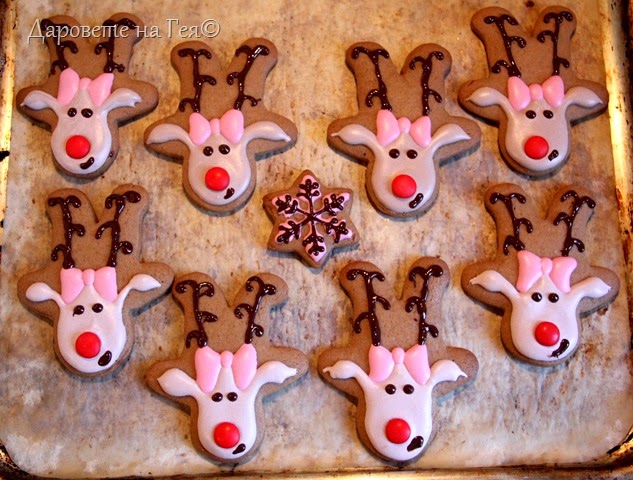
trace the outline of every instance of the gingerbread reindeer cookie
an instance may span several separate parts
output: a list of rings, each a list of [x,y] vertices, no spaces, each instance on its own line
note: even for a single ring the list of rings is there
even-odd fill
[[[277,61],[277,51],[271,41],[256,38],[247,40],[236,50],[228,69],[223,70],[219,57],[203,42],[187,42],[176,46],[171,53],[171,60],[178,73],[181,85],[180,102],[176,113],[151,125],[145,132],[145,143],[154,151],[172,157],[183,159],[183,186],[190,198],[200,207],[216,213],[230,213],[242,207],[250,198],[256,183],[255,157],[293,146],[297,137],[296,127],[290,120],[267,110],[262,100],[266,78]]]
[[[497,253],[495,259],[483,261],[466,267],[461,278],[464,291],[474,298],[503,312],[501,327],[501,338],[507,351],[516,358],[540,366],[557,365],[569,359],[579,346],[581,334],[580,316],[602,307],[614,299],[618,292],[619,282],[617,275],[609,269],[590,265],[586,259],[584,238],[587,224],[596,204],[589,192],[579,186],[566,186],[555,192],[547,217],[543,220],[537,213],[526,193],[518,185],[502,184],[489,188],[485,195],[485,205],[497,224]]]
[[[250,277],[238,293],[232,305],[228,304],[221,290],[211,278],[201,273],[190,273],[177,279],[172,294],[184,311],[185,317],[182,353],[179,358],[158,362],[151,367],[146,376],[150,387],[156,392],[181,404],[191,413],[191,437],[194,445],[199,452],[215,461],[223,463],[238,463],[253,455],[263,438],[265,424],[262,398],[301,378],[307,370],[308,363],[304,354],[294,348],[273,346],[264,336],[269,329],[270,319],[268,310],[286,299],[288,290],[285,282],[272,274],[262,273]]]
[[[452,61],[448,51],[438,45],[430,44],[418,46],[408,56],[399,75],[386,49],[375,43],[364,42],[352,45],[347,51],[345,60],[355,76],[359,109],[358,115],[335,120],[328,128],[328,142],[333,148],[367,163],[366,184],[369,198],[378,210],[393,217],[408,217],[418,215],[430,208],[438,194],[437,177],[437,166],[443,162],[476,147],[480,139],[480,130],[474,122],[466,118],[450,116],[445,107],[444,81],[450,70]]]
[[[129,67],[133,46],[142,38],[143,24],[136,16],[126,13],[118,13],[106,20],[100,28],[94,27],[104,35],[93,42],[91,38],[72,34],[81,28],[76,19],[66,16],[57,16],[42,20],[40,24],[50,53],[51,62],[46,82],[38,86],[30,86],[19,91],[16,102],[19,110],[34,120],[52,128],[51,145],[56,166],[65,173],[79,178],[96,178],[109,168],[116,156],[119,148],[118,129],[119,125],[149,112],[156,107],[158,100],[157,89],[150,84],[129,78]]]
[[[44,268],[21,277],[18,283],[18,297],[29,309],[51,320],[54,328],[54,346],[57,356],[64,366],[74,373],[86,377],[100,377],[114,372],[129,356],[133,343],[134,335],[129,312],[139,309],[162,295],[171,285],[173,273],[169,267],[160,263],[146,263],[141,261],[141,223],[149,205],[148,193],[137,185],[124,185],[117,188],[106,198],[104,211],[97,217],[89,200],[81,191],[70,189],[56,191],[48,197],[47,212],[52,224],[52,250],[50,260]]]
[[[433,391],[438,396],[449,393],[474,378],[478,370],[478,361],[470,351],[445,345],[441,324],[441,298],[449,280],[448,266],[438,258],[425,257],[417,260],[411,267],[406,278],[401,299],[394,298],[393,291],[382,272],[373,264],[366,262],[354,262],[347,265],[340,273],[341,284],[351,299],[353,306],[352,337],[348,346],[331,348],[322,353],[318,360],[318,370],[324,379],[354,399],[357,404],[356,421],[358,434],[363,443],[374,453],[387,460],[395,462],[410,462],[420,456],[430,442],[433,435]]]
[[[519,172],[534,176],[548,175],[562,167],[570,155],[570,127],[575,123],[604,111],[608,103],[608,93],[603,85],[578,78],[574,71],[571,56],[571,39],[576,26],[576,15],[566,7],[554,6],[542,11],[533,29],[532,35],[528,34],[510,12],[500,7],[489,7],[478,12],[472,17],[471,28],[484,44],[490,75],[486,78],[468,81],[459,90],[459,102],[468,111],[499,126],[499,146],[502,156],[511,167]]]

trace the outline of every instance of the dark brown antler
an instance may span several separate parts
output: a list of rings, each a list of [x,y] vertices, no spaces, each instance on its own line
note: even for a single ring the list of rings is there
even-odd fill
[[[72,256],[72,235],[76,234],[81,237],[85,235],[85,228],[82,224],[73,223],[70,208],[71,206],[77,209],[81,207],[81,202],[79,198],[73,194],[65,198],[59,197],[53,197],[48,200],[48,205],[51,207],[59,205],[62,211],[62,215],[65,243],[56,245],[53,249],[51,256],[51,261],[57,261],[59,252],[63,254],[64,259],[62,265],[65,270],[75,266],[75,261]]]
[[[50,71],[50,75],[54,75],[57,66],[61,72],[68,67],[69,65],[65,57],[65,49],[69,49],[71,53],[76,54],[78,53],[78,46],[73,40],[61,40],[60,35],[62,31],[70,28],[70,25],[63,23],[56,23],[49,19],[43,19],[40,24],[42,29],[47,30],[53,30],[49,41],[52,46],[53,44],[56,53],[57,59],[52,61]]]
[[[110,73],[114,71],[123,72],[126,68],[124,64],[114,62],[115,40],[117,36],[116,31],[117,27],[125,27],[129,29],[137,29],[137,24],[129,18],[122,18],[116,21],[112,19],[105,20],[103,24],[109,34],[107,40],[97,44],[94,51],[96,55],[100,55],[105,48],[107,58],[106,63],[103,69],[103,73]]]
[[[432,59],[435,58],[440,61],[444,60],[444,54],[439,51],[432,51],[427,57],[417,56],[412,59],[409,64],[410,70],[415,70],[415,63],[420,62],[422,66],[421,87],[422,85],[422,115],[427,116],[430,114],[429,96],[433,96],[433,97],[437,103],[442,103],[443,100],[441,96],[437,91],[430,88],[429,81],[432,70]]]
[[[127,241],[120,241],[121,226],[118,219],[125,208],[127,202],[133,203],[137,203],[141,200],[141,196],[138,192],[130,190],[121,195],[117,194],[113,194],[107,197],[105,203],[106,209],[111,209],[113,205],[116,205],[113,219],[102,224],[98,229],[95,236],[98,240],[101,238],[105,230],[111,228],[112,240],[110,254],[108,259],[107,266],[116,267],[116,263],[117,253],[121,250],[123,254],[129,255],[133,250],[133,245]]]
[[[494,192],[490,198],[490,203],[494,204],[498,201],[502,201],[505,205],[512,222],[513,234],[511,235],[507,235],[503,245],[503,250],[505,255],[509,255],[509,246],[514,247],[516,251],[520,251],[524,249],[525,245],[520,239],[520,227],[523,225],[528,233],[532,233],[533,227],[529,219],[525,218],[517,218],[513,209],[512,200],[515,199],[520,203],[524,204],[527,198],[523,195],[515,192],[505,195],[499,192]]]
[[[238,94],[234,104],[234,109],[241,110],[243,104],[245,100],[249,100],[254,108],[262,99],[248,95],[244,93],[245,84],[245,80],[252,66],[253,62],[257,59],[259,55],[266,56],[270,55],[270,51],[266,46],[258,45],[252,48],[247,45],[241,45],[236,51],[235,55],[236,57],[243,53],[245,53],[247,57],[245,64],[241,71],[237,72],[231,72],[227,77],[227,83],[232,86],[237,78]]]
[[[427,307],[426,303],[428,298],[429,292],[428,284],[431,277],[441,277],[444,272],[440,265],[432,265],[427,268],[423,268],[419,266],[412,268],[408,277],[410,281],[414,281],[416,276],[420,276],[423,282],[420,296],[412,296],[407,299],[405,309],[409,314],[415,307],[419,317],[417,320],[419,324],[418,345],[425,345],[429,332],[433,338],[437,338],[439,334],[437,327],[426,322],[427,312]]]
[[[381,109],[391,111],[392,107],[389,102],[387,96],[387,88],[382,77],[379,64],[379,56],[388,59],[390,58],[389,53],[384,49],[380,48],[372,50],[360,46],[353,49],[352,56],[353,59],[358,59],[361,53],[367,55],[374,66],[376,78],[378,82],[378,88],[370,90],[366,97],[365,102],[367,107],[373,107],[373,98],[378,97],[381,102]]]
[[[347,279],[351,280],[355,280],[358,275],[362,276],[365,284],[367,299],[368,311],[360,314],[353,322],[353,329],[355,333],[361,333],[361,322],[366,318],[369,323],[372,343],[375,347],[381,345],[381,332],[378,319],[376,312],[376,307],[377,303],[381,304],[385,310],[389,310],[391,307],[390,303],[383,297],[376,294],[373,288],[372,280],[377,279],[382,282],[386,280],[382,272],[374,271],[370,272],[359,269],[352,269],[347,274]]]
[[[563,11],[561,12],[550,12],[545,15],[543,21],[544,23],[549,24],[551,20],[554,20],[554,31],[546,30],[541,31],[537,36],[537,40],[542,43],[545,43],[546,37],[550,36],[553,46],[553,64],[552,75],[559,75],[561,65],[567,68],[571,67],[568,59],[563,58],[558,55],[558,45],[560,29],[560,25],[565,21],[572,22],[574,18],[572,13],[569,11]]]
[[[208,75],[201,75],[199,61],[200,56],[203,56],[208,59],[212,59],[212,55],[210,51],[206,49],[199,49],[195,50],[191,48],[184,48],[179,50],[178,51],[178,56],[183,58],[188,56],[192,58],[193,72],[194,95],[193,98],[183,98],[180,102],[178,107],[179,111],[184,112],[187,104],[189,104],[194,112],[200,113],[200,100],[203,86],[205,83],[212,86],[217,84],[215,77]]]
[[[213,285],[208,282],[203,282],[199,283],[191,279],[187,279],[176,284],[175,291],[181,294],[186,292],[188,288],[191,288],[192,294],[192,304],[197,330],[193,330],[187,333],[185,344],[188,349],[192,339],[195,339],[200,348],[204,347],[208,345],[208,337],[204,327],[204,323],[215,322],[219,319],[215,314],[207,311],[200,310],[200,298],[204,296],[209,297],[213,297],[215,293]]]
[[[521,72],[518,67],[512,53],[512,44],[516,43],[520,48],[524,48],[527,44],[525,38],[518,36],[512,36],[507,34],[505,27],[505,22],[513,26],[518,26],[518,21],[510,15],[505,14],[497,16],[491,15],[484,18],[484,23],[489,24],[495,24],[498,29],[502,39],[507,58],[507,60],[501,59],[496,61],[490,70],[494,73],[500,73],[502,68],[506,69],[509,76],[521,76]]]
[[[254,322],[258,312],[261,299],[265,296],[270,295],[275,295],[277,291],[276,287],[272,284],[267,284],[259,276],[252,276],[247,280],[245,289],[249,292],[254,291],[253,283],[257,284],[258,289],[256,293],[255,299],[252,305],[244,303],[239,304],[234,311],[235,316],[239,319],[244,318],[244,310],[248,317],[248,323],[244,339],[244,343],[251,344],[253,340],[253,334],[258,337],[264,336],[264,327]]]
[[[570,198],[574,198],[572,205],[571,213],[561,212],[557,215],[554,221],[554,225],[559,225],[561,222],[565,224],[567,228],[565,242],[560,254],[567,257],[575,245],[580,253],[584,252],[585,246],[581,240],[572,236],[572,229],[575,218],[583,205],[587,205],[589,208],[594,209],[596,205],[596,202],[588,196],[581,196],[574,190],[569,190],[561,196],[560,202],[564,202]]]

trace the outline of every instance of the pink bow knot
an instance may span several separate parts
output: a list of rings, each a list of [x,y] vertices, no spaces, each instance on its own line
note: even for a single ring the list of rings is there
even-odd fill
[[[517,255],[519,266],[519,273],[516,284],[517,291],[524,293],[530,290],[536,283],[540,279],[544,276],[549,277],[556,287],[563,293],[569,293],[571,289],[570,282],[571,276],[577,265],[577,261],[572,257],[568,257],[542,258],[526,250],[522,250]]]
[[[60,105],[65,106],[71,103],[79,90],[87,90],[92,101],[95,106],[101,106],[106,99],[111,95],[114,78],[114,73],[104,73],[93,79],[85,77],[81,79],[75,70],[71,68],[67,68],[60,73],[57,99]]]
[[[244,117],[241,111],[234,109],[230,109],[219,118],[215,118],[208,120],[202,115],[196,112],[191,114],[189,118],[189,136],[192,142],[197,146],[202,145],[210,136],[221,134],[230,142],[234,144],[239,143],[244,133]]]
[[[407,117],[401,117],[398,119],[388,110],[380,110],[377,115],[376,119],[377,139],[379,144],[384,147],[394,142],[402,133],[409,134],[416,144],[422,148],[426,148],[431,143],[431,121],[429,116],[422,116],[412,123]]]
[[[106,266],[96,270],[90,269],[82,270],[77,268],[63,269],[60,271],[61,291],[62,300],[67,304],[72,303],[86,286],[92,286],[103,299],[112,302],[117,298],[118,293],[115,267]]]
[[[508,100],[515,111],[521,111],[528,107],[531,102],[540,100],[544,98],[547,104],[555,108],[561,106],[564,100],[565,94],[564,82],[562,77],[556,75],[548,78],[542,85],[535,83],[528,86],[520,77],[513,76],[508,78],[507,84],[508,94]]]
[[[387,379],[391,374],[395,366],[404,364],[405,368],[416,382],[421,385],[425,384],[430,376],[427,346],[417,344],[405,351],[399,347],[394,348],[391,352],[384,347],[380,346],[371,346],[369,352],[369,366],[370,364],[369,378],[375,382],[379,383]]]
[[[195,355],[194,361],[196,373],[196,382],[200,388],[205,393],[209,393],[215,388],[220,372],[221,368],[231,369],[236,387],[243,391],[249,386],[255,375],[257,368],[257,354],[255,349],[252,344],[244,344],[234,353],[227,351],[219,353],[207,346],[197,349]]]

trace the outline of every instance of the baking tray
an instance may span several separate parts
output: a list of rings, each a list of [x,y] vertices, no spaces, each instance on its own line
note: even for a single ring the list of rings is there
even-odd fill
[[[616,184],[623,247],[626,266],[626,291],[629,307],[629,312],[633,312],[633,113],[631,105],[631,73],[629,66],[631,51],[630,27],[627,18],[633,18],[633,8],[628,1],[600,0],[600,20],[602,29],[607,88],[610,94],[609,110]],[[382,469],[359,469],[294,473],[290,471],[272,474],[266,473],[266,478],[358,478],[362,477],[383,478],[423,478],[446,479],[483,478],[495,479],[502,478],[602,478],[606,479],[633,478],[633,426],[626,437],[597,460],[585,463],[475,468],[439,469],[406,471],[390,467]],[[4,0],[0,5],[1,51],[0,68],[0,216],[4,218],[7,171],[9,162],[11,123],[14,96],[13,79],[16,40],[14,29],[16,18],[16,8],[14,0]],[[41,478],[23,471],[13,463],[0,439],[0,479],[32,479]],[[262,478],[259,474],[243,473],[238,470],[225,474],[245,478]],[[199,475],[195,478],[212,478],[223,474],[214,473],[208,476]],[[633,324],[633,319],[629,317],[629,323]],[[0,243],[2,230],[0,222]]]

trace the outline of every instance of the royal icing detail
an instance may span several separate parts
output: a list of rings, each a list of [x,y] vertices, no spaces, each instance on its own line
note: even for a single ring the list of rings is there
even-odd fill
[[[583,274],[583,278],[571,280],[578,268],[581,256],[569,256],[574,246],[580,254],[585,248],[583,242],[571,234],[577,215],[583,215],[586,220],[589,214],[582,212],[584,206],[592,210],[596,204],[589,196],[580,194],[574,189],[564,190],[557,196],[561,202],[572,205],[570,211],[558,212],[550,222],[537,223],[528,205],[526,195],[515,185],[502,185],[488,191],[491,212],[497,220],[499,238],[504,239],[497,261],[498,268],[486,261],[486,267],[470,266],[464,273],[466,291],[477,296],[477,291],[468,290],[468,285],[479,286],[488,291],[503,294],[510,302],[509,322],[512,346],[519,354],[529,361],[544,365],[558,364],[573,354],[578,347],[579,337],[578,315],[582,298],[605,299],[608,294],[612,298],[617,292],[617,277],[614,285],[606,282],[600,276]],[[541,238],[552,238],[552,242],[561,241],[559,257],[542,257],[529,249],[534,233]],[[511,234],[500,227],[506,214],[510,218]],[[516,271],[516,278],[510,279],[501,272]],[[506,265],[510,262],[516,262],[514,268],[508,270]],[[560,226],[565,226],[564,235],[561,235]],[[480,297],[484,302],[488,303],[487,297]],[[552,211],[560,208],[553,204]],[[520,207],[522,214],[516,214]],[[498,208],[494,205],[504,205]]]
[[[514,17],[504,9],[495,7],[478,12],[473,19],[473,28],[486,38],[485,45],[488,50],[502,44],[505,58],[489,58],[491,75],[488,79],[464,85],[460,92],[460,100],[468,110],[471,105],[479,107],[474,113],[499,123],[504,136],[499,138],[502,152],[519,170],[536,175],[543,175],[556,169],[566,161],[570,152],[570,127],[572,123],[595,112],[597,108],[605,108],[606,91],[601,85],[584,82],[587,86],[577,85],[578,81],[572,78],[570,59],[559,56],[560,52],[566,51],[575,27],[575,18],[571,11],[553,7],[542,12],[536,25],[534,37],[527,36]],[[541,54],[543,63],[552,61],[551,74],[533,83],[526,83],[522,78],[535,78],[529,64],[518,65],[514,54],[523,49],[528,49],[536,55]],[[567,113],[570,106],[583,107],[575,110],[572,119]],[[498,118],[494,107],[499,107],[504,113]],[[503,79],[503,75],[508,75],[504,86],[498,79]]]
[[[298,379],[307,369],[305,358],[300,352],[285,348],[286,358],[290,358],[300,369],[276,360],[270,360],[260,364],[254,340],[265,333],[263,325],[255,322],[263,316],[260,310],[265,304],[270,307],[284,300],[286,287],[280,279],[268,274],[259,274],[248,279],[238,297],[248,294],[247,301],[229,309],[220,291],[209,278],[201,274],[187,274],[176,282],[174,293],[187,314],[185,321],[185,349],[182,355],[194,364],[195,376],[191,376],[182,368],[172,366],[177,362],[169,361],[155,364],[148,373],[149,384],[161,394],[170,396],[176,399],[193,398],[197,405],[196,426],[192,425],[192,432],[196,432],[195,444],[200,446],[205,454],[221,462],[233,463],[251,454],[258,445],[259,433],[256,406],[261,388],[267,384],[281,385],[289,379]],[[205,325],[222,321],[225,328],[239,328],[244,331],[243,342],[235,349],[216,350],[209,345],[214,339],[208,336]],[[242,320],[246,320],[246,329]],[[260,349],[266,344],[260,343]]]
[[[469,377],[455,361],[444,358],[436,358],[430,363],[428,345],[436,343],[433,347],[434,357],[447,355],[437,327],[429,322],[429,292],[434,280],[448,274],[445,264],[437,259],[421,259],[412,266],[407,277],[409,282],[402,302],[391,302],[381,292],[387,288],[379,287],[385,276],[370,263],[358,262],[348,265],[341,274],[341,282],[352,298],[356,317],[353,323],[354,334],[361,334],[363,321],[367,320],[371,342],[363,363],[345,358],[353,353],[352,348],[332,350],[332,358],[343,358],[328,366],[329,352],[325,352],[319,360],[319,367],[326,380],[341,380],[354,379],[363,390],[365,418],[356,418],[362,423],[373,450],[388,461],[405,462],[413,460],[425,450],[432,435],[432,391],[437,384],[443,382],[457,382],[461,377]],[[399,331],[412,326],[417,330],[417,343],[406,349],[399,346],[388,349],[382,344],[385,333],[402,338]],[[471,357],[470,374],[474,377],[478,364],[470,352],[461,351],[459,355],[452,355],[456,360]],[[364,286],[364,296],[351,290],[358,283]],[[346,392],[346,384],[332,383]],[[353,343],[365,344],[355,336]]]
[[[248,120],[252,112],[263,112],[264,108],[256,94],[250,95],[245,92],[246,79],[254,63],[274,65],[276,53],[273,45],[261,39],[258,43],[246,41],[237,51],[225,79],[201,73],[202,68],[206,69],[216,63],[215,55],[202,42],[189,42],[177,46],[171,54],[181,76],[181,82],[185,82],[185,72],[193,68],[193,96],[182,99],[176,114],[149,127],[146,133],[146,143],[159,152],[171,153],[169,142],[178,141],[187,147],[187,157],[184,163],[183,182],[186,188],[190,188],[195,201],[208,210],[222,212],[235,210],[247,201],[254,187],[255,176],[253,155],[270,151],[271,147],[259,147],[256,152],[249,152],[249,143],[255,139],[291,143],[296,132],[292,124],[282,117],[274,116],[275,120]],[[268,74],[266,68],[257,68],[258,74],[252,73],[248,84],[255,93],[254,83],[261,82],[261,93],[265,79],[256,76]],[[236,97],[231,109],[218,111],[218,99],[224,104],[226,99]],[[191,108],[191,113],[186,113],[187,107]],[[188,123],[188,131],[182,126]]]
[[[347,189],[333,189],[324,187],[311,171],[303,171],[289,189],[265,195],[264,206],[273,219],[274,224],[269,241],[269,248],[284,251],[295,251],[312,266],[321,267],[335,248],[340,248],[357,242],[357,230],[349,218],[353,193]]]
[[[116,126],[119,122],[145,113],[155,106],[156,89],[148,84],[124,80],[117,83],[135,85],[134,89],[124,87],[113,89],[115,78],[127,77],[126,64],[113,62],[115,45],[121,43],[116,50],[122,50],[121,57],[125,56],[128,40],[117,41],[110,37],[95,48],[79,40],[64,40],[57,36],[47,41],[53,61],[50,80],[40,88],[25,89],[18,94],[19,105],[25,114],[41,119],[35,112],[51,109],[56,117],[51,139],[51,146],[55,160],[61,169],[72,175],[82,177],[92,177],[104,171],[117,153],[118,145],[114,144],[111,125]],[[92,62],[105,60],[102,73],[94,78],[84,77],[70,65],[65,55],[70,51],[73,62],[78,55]],[[103,23],[115,29],[136,29],[139,24],[138,19],[122,18],[114,20],[116,16]],[[66,25],[48,19],[42,21],[42,27],[49,25],[58,36]],[[117,122],[109,122],[108,118],[112,110],[128,107],[127,111],[117,113]],[[56,87],[52,86],[57,67],[60,71]],[[72,23],[76,21],[68,17],[58,17]],[[84,68],[78,63],[72,63],[78,68]],[[112,34],[111,29],[103,29]],[[146,92],[142,98],[141,91]],[[58,48],[62,43],[64,48]]]
[[[464,150],[478,141],[479,132],[467,121],[453,117],[438,116],[443,111],[442,98],[439,92],[431,88],[432,82],[443,81],[443,75],[439,75],[433,70],[443,68],[446,73],[450,67],[450,57],[446,51],[437,46],[421,46],[414,50],[405,62],[407,66],[399,80],[406,80],[411,94],[411,101],[415,106],[417,98],[421,98],[420,107],[409,108],[409,112],[419,110],[420,115],[416,117],[395,115],[382,70],[395,69],[386,50],[374,44],[358,44],[348,49],[348,62],[356,75],[356,70],[366,57],[372,63],[378,86],[369,92],[360,107],[365,115],[335,122],[329,128],[329,138],[336,148],[347,146],[366,146],[373,155],[367,177],[370,195],[379,209],[385,213],[398,216],[417,215],[428,208],[436,196],[436,153],[443,147],[459,143]],[[376,112],[373,124],[362,124],[354,120],[371,118],[364,110],[373,108],[376,97],[380,100],[381,109]],[[359,96],[367,81],[357,79]],[[403,82],[390,88],[405,89]],[[364,160],[364,156],[355,155],[356,149],[348,152]],[[474,139],[465,129],[477,134]],[[431,98],[436,100],[431,109]]]
[[[52,218],[61,218],[63,225],[63,242],[56,245],[51,254],[51,262],[56,262],[61,252],[62,264],[59,273],[60,292],[55,291],[49,284],[39,281],[30,283],[25,292],[25,299],[37,303],[53,300],[59,308],[59,315],[55,324],[55,341],[63,362],[78,373],[93,376],[105,374],[119,364],[122,357],[129,350],[127,330],[123,321],[123,307],[128,294],[133,290],[144,292],[167,287],[151,275],[139,273],[131,277],[127,283],[121,287],[117,284],[117,252],[129,255],[134,251],[134,246],[128,240],[121,240],[121,228],[120,217],[130,206],[141,202],[141,192],[131,189],[120,193],[113,193],[106,201],[106,209],[114,212],[112,218],[98,226],[94,235],[95,240],[101,239],[107,230],[111,232],[110,249],[106,265],[95,270],[90,268],[82,269],[77,267],[73,254],[73,237],[85,237],[88,233],[88,226],[73,222],[73,210],[81,209],[84,203],[77,194],[49,197],[48,205],[50,209],[60,208],[62,214]]]

